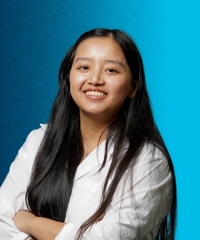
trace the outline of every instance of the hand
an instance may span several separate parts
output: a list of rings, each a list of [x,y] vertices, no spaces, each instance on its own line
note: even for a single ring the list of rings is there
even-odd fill
[[[15,216],[13,220],[16,226],[19,230],[20,231],[25,233],[32,237],[32,239],[30,240],[34,240],[38,239],[43,240],[49,239],[47,240],[54,240],[66,223],[62,222],[60,222],[50,219],[42,217],[38,217],[31,213],[27,211],[19,211]]]
[[[28,232],[27,227],[31,220],[35,218],[36,218],[36,216],[28,211],[20,211],[15,215],[14,220],[13,218],[15,224],[19,231],[24,232],[28,234]]]

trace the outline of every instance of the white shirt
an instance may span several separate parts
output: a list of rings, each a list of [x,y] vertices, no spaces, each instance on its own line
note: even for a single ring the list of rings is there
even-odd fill
[[[114,195],[111,205],[102,220],[93,225],[93,227],[84,234],[84,239],[91,240],[117,240],[121,239],[132,240],[155,240],[160,225],[163,219],[169,211],[172,198],[172,178],[167,161],[161,152],[157,148],[153,153],[153,146],[147,143],[143,148],[137,160],[133,170],[127,170]],[[105,140],[100,146],[91,153],[88,156],[78,167],[75,175],[74,184],[65,220],[66,224],[56,238],[56,240],[74,240],[77,232],[82,223],[84,222],[95,212],[99,205],[101,197],[103,185],[111,163],[111,159],[114,146],[111,144],[108,152],[108,156],[105,167],[99,172],[98,171],[103,161],[105,146]],[[10,170],[0,189],[0,240],[22,240],[29,239],[27,235],[18,231],[12,219],[17,211],[27,209],[25,201],[25,195],[35,157],[45,132],[46,125],[41,125],[40,129],[32,131],[18,153],[17,157],[11,165]],[[130,172],[133,171],[132,178]],[[131,181],[133,187],[131,188]]]

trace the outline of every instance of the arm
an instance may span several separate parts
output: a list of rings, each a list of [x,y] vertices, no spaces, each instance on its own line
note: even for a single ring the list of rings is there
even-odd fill
[[[9,172],[0,189],[0,239],[3,240],[25,239],[28,236],[25,234],[20,232],[16,227],[12,219],[19,210],[27,209],[25,202],[25,195],[26,189],[30,176],[32,167],[36,153],[41,141],[44,134],[44,130],[40,129],[30,133],[22,147],[20,149],[14,161],[11,165]]]
[[[151,239],[155,239],[159,227],[163,219],[169,211],[171,203],[171,192],[172,188],[171,179],[171,174],[166,160],[158,150],[154,157],[152,154],[151,149],[144,149],[144,151],[139,158],[133,170],[133,174],[131,175],[132,170],[128,170],[123,181],[119,185],[110,207],[103,218],[84,233],[83,239],[92,240],[108,240],[113,239],[117,240],[122,239],[132,240]],[[78,212],[74,209],[77,215],[77,221],[71,221],[65,224],[42,218],[35,218],[33,222],[29,222],[28,227],[31,234],[39,240],[44,236],[50,239],[56,236],[55,240],[74,240],[78,230],[81,225],[78,221],[80,212]],[[91,203],[95,204],[96,191],[91,196],[89,206],[84,205],[81,212],[86,212],[92,207]],[[80,191],[77,191],[76,199],[82,199],[83,196],[80,196]],[[88,188],[94,188],[91,186],[87,186],[87,195],[88,193]],[[76,204],[71,207],[76,208]],[[33,235],[35,234],[39,234],[40,231],[41,235]],[[45,232],[41,232],[42,228]],[[98,175],[92,175],[95,177]]]
[[[54,240],[61,230],[65,224],[65,223],[55,221],[50,219],[39,217],[37,217],[31,213],[27,211],[19,211],[14,218],[14,221],[17,228],[22,232],[26,233],[31,236],[38,240],[46,240],[46,239],[50,240]]]
[[[107,211],[103,219],[92,226],[93,227],[84,233],[83,239],[92,240],[124,239],[128,240],[155,239],[160,225],[165,217],[169,212],[171,206],[172,194],[172,179],[168,164],[162,153],[157,149],[153,153],[152,146],[145,146],[136,163],[132,170],[130,168],[124,175],[124,177],[119,185],[112,201],[111,206]],[[81,224],[79,224],[79,213],[74,212],[77,214],[77,222],[75,218],[67,223],[55,240],[71,240],[75,239],[76,234]],[[95,203],[96,197],[95,199],[96,192],[94,192],[91,201],[87,196],[88,205],[83,204],[82,212],[87,212]],[[81,198],[80,193],[77,188],[77,195],[75,194],[72,199]],[[92,185],[86,188],[88,194],[88,188],[94,189]],[[96,175],[95,184],[100,175]]]

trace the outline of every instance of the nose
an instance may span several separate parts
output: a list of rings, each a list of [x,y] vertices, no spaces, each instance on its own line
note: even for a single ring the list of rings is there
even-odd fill
[[[99,69],[94,69],[91,73],[90,78],[89,76],[88,83],[89,83],[93,85],[100,85],[104,84],[103,75],[101,70]]]

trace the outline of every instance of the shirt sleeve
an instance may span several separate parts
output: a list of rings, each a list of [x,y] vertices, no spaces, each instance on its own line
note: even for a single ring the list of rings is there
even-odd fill
[[[13,162],[10,167],[9,172],[0,189],[0,240],[14,240],[21,239],[19,240],[27,239],[28,235],[22,233],[16,228],[14,223],[12,219],[19,210],[23,210],[27,209],[25,202],[25,194],[27,186],[30,176],[32,167],[35,157],[38,148],[41,142],[42,137],[45,132],[41,129],[35,130],[30,133],[25,142],[18,152],[17,156]]]
[[[167,161],[161,152],[157,149],[153,150],[153,146],[145,146],[137,160],[135,166],[127,171],[119,185],[112,201],[111,206],[101,221],[100,221],[95,224],[88,230],[84,234],[83,239],[92,240],[118,240],[122,239],[131,240],[155,240],[160,225],[170,210],[172,198],[172,176]],[[74,240],[81,223],[69,222],[63,228],[55,240]]]

